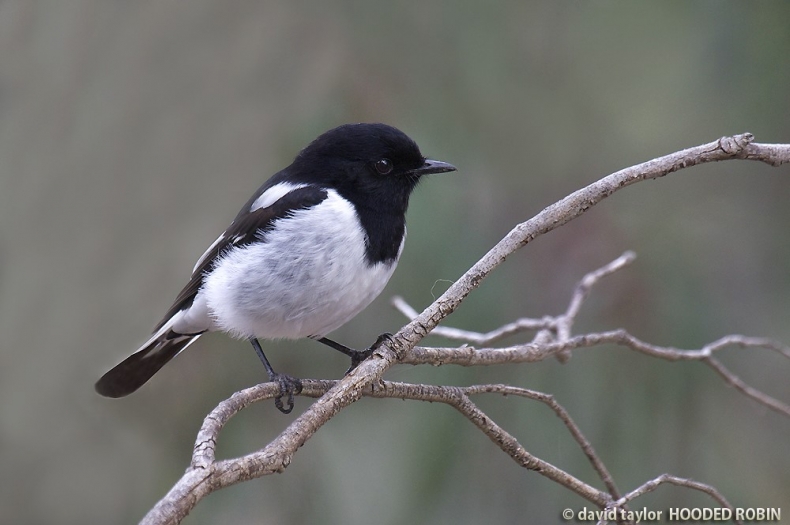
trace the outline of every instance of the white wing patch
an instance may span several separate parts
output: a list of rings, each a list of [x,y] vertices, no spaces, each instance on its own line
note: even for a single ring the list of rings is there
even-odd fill
[[[269,188],[256,199],[252,204],[248,212],[252,212],[262,208],[265,208],[270,206],[287,194],[297,189],[307,186],[306,184],[279,183]]]

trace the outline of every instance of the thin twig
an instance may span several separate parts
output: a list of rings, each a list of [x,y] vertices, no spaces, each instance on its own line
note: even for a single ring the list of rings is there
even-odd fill
[[[462,329],[442,326],[435,327],[431,333],[452,340],[462,341],[477,345],[487,345],[503,338],[527,331],[546,330],[553,330],[558,340],[562,341],[570,337],[572,325],[584,301],[589,294],[591,288],[603,278],[628,265],[635,260],[636,254],[631,251],[627,251],[618,258],[604,266],[585,275],[577,284],[574,290],[570,304],[563,314],[556,316],[545,316],[540,319],[522,318],[485,333],[476,332]],[[395,296],[390,300],[393,306],[409,319],[413,320],[420,314],[400,296]]]
[[[772,350],[785,357],[790,358],[788,348],[776,341],[764,338],[754,338],[736,334],[723,337],[697,350],[686,350],[649,344],[621,329],[607,332],[595,333],[574,336],[564,342],[532,343],[501,348],[477,348],[469,346],[454,348],[430,347],[415,347],[402,358],[401,363],[414,365],[431,364],[435,366],[451,364],[463,366],[484,366],[511,363],[525,363],[541,361],[560,352],[590,348],[607,344],[619,345],[650,356],[672,361],[700,361],[711,367],[731,385],[752,399],[781,414],[790,417],[790,405],[776,399],[748,385],[728,370],[718,361],[711,357],[714,352],[718,352],[730,346],[738,346],[744,348],[762,348]]]
[[[569,305],[564,315],[558,317],[557,322],[557,335],[559,341],[564,341],[571,337],[571,332],[572,326],[584,301],[588,296],[593,286],[598,283],[601,279],[632,263],[636,258],[636,254],[631,251],[627,251],[610,263],[596,270],[585,275],[576,287]]]
[[[619,491],[611,475],[603,462],[598,456],[593,447],[573,420],[568,412],[556,400],[552,395],[532,390],[500,384],[478,385],[466,387],[462,389],[468,396],[481,393],[494,393],[524,397],[542,402],[552,409],[565,425],[590,462],[592,466],[606,486],[610,495],[615,499],[620,499]]]
[[[551,328],[555,327],[555,318],[547,316],[541,319],[521,318],[512,322],[486,333],[477,332],[456,328],[440,326],[435,327],[431,333],[451,340],[461,341],[479,345],[487,345],[509,336],[524,332]],[[391,300],[391,304],[404,315],[412,321],[420,314],[400,296],[394,296]]]
[[[734,508],[722,494],[713,486],[686,478],[683,478],[665,473],[652,480],[646,482],[642,485],[631,491],[607,507],[608,508],[620,508],[627,503],[639,497],[655,490],[662,484],[670,484],[683,487],[702,492],[708,495],[722,506],[734,512]],[[736,518],[734,518],[735,523],[741,524],[742,522]]]
[[[735,388],[748,397],[775,411],[790,417],[790,406],[750,386],[744,382],[737,376],[731,372],[719,361],[711,356],[702,360],[722,377],[727,383]]]

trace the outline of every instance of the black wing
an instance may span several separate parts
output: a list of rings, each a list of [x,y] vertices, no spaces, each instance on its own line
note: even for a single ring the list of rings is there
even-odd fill
[[[317,205],[327,198],[327,191],[317,186],[304,186],[291,191],[269,206],[250,212],[250,208],[255,199],[264,192],[259,192],[249,201],[227,229],[203,256],[193,271],[191,279],[180,293],[160,323],[154,328],[153,332],[157,331],[175,314],[190,305],[203,283],[203,276],[212,269],[219,257],[232,247],[240,247],[251,243],[259,239],[262,234],[272,229],[276,220],[286,217],[298,210],[307,209]]]

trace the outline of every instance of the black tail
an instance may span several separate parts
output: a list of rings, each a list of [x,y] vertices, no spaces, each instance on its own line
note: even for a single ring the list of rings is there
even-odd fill
[[[130,394],[139,388],[176,355],[197,339],[201,334],[185,335],[176,333],[171,330],[167,330],[162,333],[155,334],[143,347],[110,370],[99,379],[95,385],[95,390],[102,396],[113,398],[123,397]]]

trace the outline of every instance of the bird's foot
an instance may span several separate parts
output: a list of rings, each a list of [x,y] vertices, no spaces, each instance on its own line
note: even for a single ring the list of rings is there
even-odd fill
[[[279,384],[279,394],[274,399],[276,408],[283,414],[288,414],[294,409],[294,396],[301,393],[303,386],[301,380],[295,377],[289,375],[274,372],[269,377],[270,381]],[[287,397],[287,406],[283,405],[282,397]]]
[[[301,380],[292,376],[275,372],[264,353],[257,338],[252,337],[249,340],[263,364],[265,368],[270,381],[278,384],[279,388],[279,393],[274,399],[275,405],[280,412],[284,414],[290,413],[294,407],[294,396],[300,394],[303,386]],[[287,409],[283,405],[282,398],[287,396]]]
[[[373,344],[364,351],[354,350],[347,354],[351,357],[351,365],[345,373],[344,375],[348,375],[352,371],[363,361],[372,355],[384,342],[389,341],[391,342],[393,337],[391,333],[384,333],[379,335],[377,339]]]

